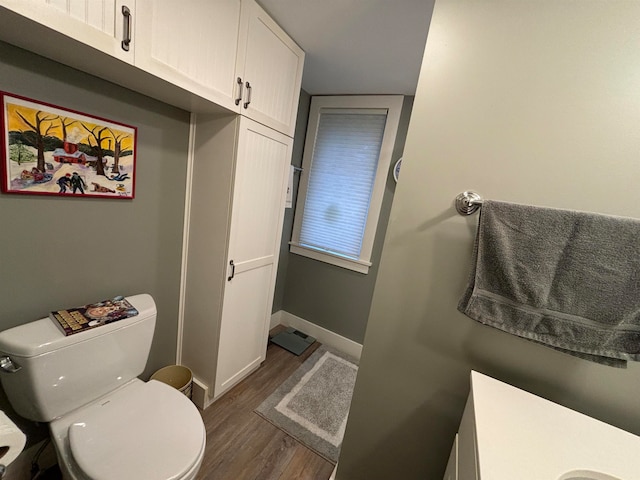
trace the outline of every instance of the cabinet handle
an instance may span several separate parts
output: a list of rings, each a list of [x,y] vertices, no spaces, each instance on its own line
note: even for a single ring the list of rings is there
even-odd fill
[[[242,79],[239,77],[237,77],[237,84],[239,85],[239,89],[238,96],[235,100],[235,105],[239,105],[242,99],[243,93],[243,87],[244,85]]]
[[[234,278],[235,274],[235,268],[234,261],[232,260],[229,262],[232,269],[231,274],[228,278],[228,281],[230,281]]]
[[[250,82],[246,82],[247,94],[247,100],[244,104],[244,107],[246,110],[251,102],[252,86],[251,88]]]
[[[124,19],[123,39],[121,43],[121,46],[124,51],[130,51],[131,35],[131,11],[127,6],[123,5],[122,8],[122,12]]]

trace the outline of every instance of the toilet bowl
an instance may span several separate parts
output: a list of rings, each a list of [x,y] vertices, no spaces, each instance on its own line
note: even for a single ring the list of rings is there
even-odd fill
[[[203,459],[206,435],[200,414],[187,398],[168,385],[154,380],[146,383],[136,379],[114,392],[51,422],[50,429],[63,475],[71,480],[152,479],[172,479],[191,480],[195,477]]]
[[[148,294],[125,298],[138,311],[137,315],[66,336],[49,317],[0,332],[0,357],[8,368],[0,367],[0,380],[10,402],[19,415],[35,421],[48,422],[63,478],[70,480],[189,480],[195,478],[203,459],[206,439],[206,431],[199,411],[187,397],[174,388],[155,380],[145,382],[137,378],[144,369],[150,348],[156,317],[155,303]]]

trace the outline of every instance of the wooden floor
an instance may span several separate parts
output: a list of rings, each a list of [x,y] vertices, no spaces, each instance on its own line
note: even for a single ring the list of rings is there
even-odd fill
[[[307,359],[320,344],[315,343],[299,357],[273,344],[269,345],[265,362],[256,372],[235,387],[202,413],[207,432],[207,442],[203,462],[196,480],[327,480],[335,466],[256,414],[254,410]]]

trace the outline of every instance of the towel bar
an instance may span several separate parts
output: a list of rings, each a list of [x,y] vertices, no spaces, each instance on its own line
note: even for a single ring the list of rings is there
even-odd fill
[[[478,194],[474,192],[470,191],[466,191],[459,194],[455,199],[455,205],[457,212],[461,215],[470,215],[476,212],[482,205],[483,201],[482,197]]]

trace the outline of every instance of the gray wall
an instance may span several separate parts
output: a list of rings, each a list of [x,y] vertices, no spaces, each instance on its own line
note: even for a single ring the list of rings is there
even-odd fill
[[[0,88],[6,91],[138,127],[136,183],[136,199],[128,200],[0,194],[0,217],[2,224],[0,245],[0,330],[45,317],[50,310],[80,305],[122,294],[150,293],[157,301],[158,315],[151,355],[145,373],[149,374],[161,366],[175,362],[189,120],[188,113],[0,42]]]
[[[413,100],[413,97],[405,97],[396,140],[392,157],[392,164],[388,175],[371,258],[372,265],[366,275],[305,257],[289,253],[288,244],[291,238],[294,209],[289,209],[286,214],[276,291],[281,297],[278,308],[274,308],[274,312],[281,309],[304,319],[358,343],[363,342],[369,312],[380,261],[382,246],[396,186],[391,171],[397,160],[402,157]],[[301,165],[308,118],[310,97],[304,92],[302,93],[294,146],[294,161]],[[296,194],[299,174],[296,179]]]
[[[279,311],[284,309],[284,303],[286,287],[286,280],[290,256],[289,251],[289,245],[293,228],[294,214],[300,176],[300,172],[294,173],[293,198],[293,207],[285,209],[281,242],[272,313]],[[301,90],[300,94],[292,154],[291,164],[301,168],[310,107],[311,97],[306,91]]]
[[[436,0],[404,155],[403,172],[396,192],[364,344],[363,353],[337,474],[339,480],[414,479],[441,479],[468,392],[472,368],[639,435],[640,366],[632,361],[627,369],[617,369],[581,360],[477,323],[455,310],[468,278],[477,215],[464,218],[455,213],[452,200],[463,190],[474,190],[491,199],[636,217],[640,217],[637,182],[640,177],[640,102],[638,49],[640,6],[639,2],[581,2],[489,0]]]

